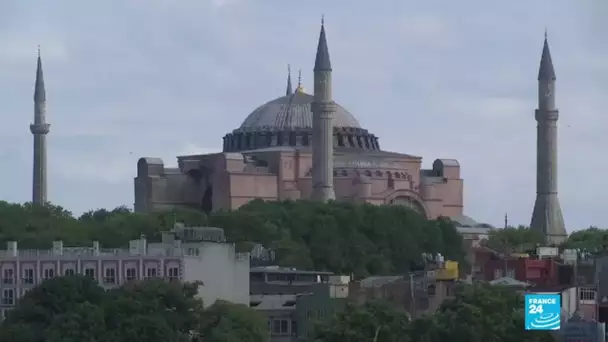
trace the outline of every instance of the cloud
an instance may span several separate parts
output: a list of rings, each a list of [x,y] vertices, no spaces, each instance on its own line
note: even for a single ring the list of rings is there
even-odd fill
[[[0,106],[4,120],[0,128],[0,155],[6,166],[0,184],[4,200],[27,201],[30,193],[32,139],[28,127],[33,117],[32,95],[36,45],[42,46],[48,97],[50,199],[78,213],[93,208],[132,204],[135,163],[140,156],[162,157],[167,165],[175,165],[177,155],[220,151],[223,135],[237,127],[254,108],[284,92],[286,63],[303,70],[304,87],[311,89],[313,63],[320,16],[325,14],[334,74],[334,97],[354,114],[363,126],[378,136],[384,149],[424,156],[423,164],[428,167],[435,158],[457,158],[461,163],[465,186],[465,211],[476,219],[500,225],[506,211],[513,223],[529,223],[535,191],[535,138],[536,77],[544,29],[547,25],[558,76],[558,104],[560,108],[560,196],[568,229],[608,225],[600,199],[608,183],[602,173],[608,164],[602,156],[608,141],[604,131],[608,118],[603,112],[608,74],[605,64],[608,49],[600,44],[608,28],[600,15],[608,8],[595,2],[552,1],[489,3],[478,0],[426,2],[387,0],[370,7],[365,1],[350,1],[347,16],[343,4],[317,0],[304,3],[230,0],[196,1],[192,0],[108,1],[92,3],[29,1],[0,3],[0,92],[4,95]]]

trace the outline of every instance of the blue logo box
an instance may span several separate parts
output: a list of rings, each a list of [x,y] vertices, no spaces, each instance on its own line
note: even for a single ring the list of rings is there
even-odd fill
[[[559,294],[545,294],[536,293],[534,294],[525,294],[525,330],[559,330],[561,325],[561,300]]]

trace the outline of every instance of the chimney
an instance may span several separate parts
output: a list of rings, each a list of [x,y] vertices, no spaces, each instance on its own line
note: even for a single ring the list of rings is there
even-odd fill
[[[99,256],[100,252],[100,246],[99,241],[93,241],[93,255],[95,256]]]
[[[63,242],[60,240],[56,241],[53,241],[52,246],[52,251],[53,255],[59,256],[63,255]]]
[[[12,257],[17,257],[18,255],[18,245],[17,241],[7,241],[7,256]]]

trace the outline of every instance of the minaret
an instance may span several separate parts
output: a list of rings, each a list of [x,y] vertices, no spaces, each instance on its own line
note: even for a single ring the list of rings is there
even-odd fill
[[[292,90],[291,73],[291,69],[289,64],[288,66],[288,76],[287,80],[286,95],[287,96],[292,94]]]
[[[37,67],[34,94],[34,123],[30,125],[30,130],[34,137],[33,156],[33,172],[32,195],[32,201],[34,204],[43,205],[47,202],[47,179],[46,168],[47,164],[46,145],[46,135],[49,131],[50,125],[46,123],[45,115],[46,109],[46,95],[44,83],[42,65],[40,53],[40,49],[38,49]]]
[[[531,221],[530,228],[541,232],[549,244],[558,244],[564,241],[567,237],[563,216],[558,198],[557,177],[557,124],[559,113],[556,107],[556,77],[550,53],[546,31],[538,77],[538,108],[535,113],[537,124],[537,160],[536,189],[537,193]]]
[[[331,77],[332,71],[323,19],[322,21],[314,68],[314,100],[312,104],[313,121],[312,148],[313,159],[312,170],[312,180],[313,190],[312,199],[323,202],[335,199],[333,183],[333,122],[336,109],[336,105],[332,100],[332,81]]]

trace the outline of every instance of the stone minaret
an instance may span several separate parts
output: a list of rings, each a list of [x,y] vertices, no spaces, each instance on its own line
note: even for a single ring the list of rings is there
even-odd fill
[[[567,236],[563,216],[558,198],[557,177],[557,124],[559,113],[556,107],[556,77],[551,57],[546,33],[545,37],[538,77],[538,108],[535,113],[537,124],[537,158],[536,189],[537,193],[531,221],[530,228],[539,231],[545,236],[547,243],[552,244],[562,243]]]
[[[312,197],[313,200],[326,201],[335,199],[333,180],[333,124],[336,106],[332,99],[332,71],[323,20],[318,43],[314,68],[314,101],[312,105],[313,120],[312,149],[313,156],[312,177],[313,192]]]
[[[288,74],[287,83],[286,92],[286,96],[290,95],[293,93],[292,90],[291,73],[291,68],[289,64],[288,67]]]
[[[40,50],[38,50],[37,66],[34,95],[34,123],[30,125],[30,130],[34,137],[33,156],[33,172],[32,195],[32,201],[34,204],[43,205],[47,202],[47,166],[46,135],[49,131],[50,125],[46,123],[45,115],[46,109],[46,98]]]

